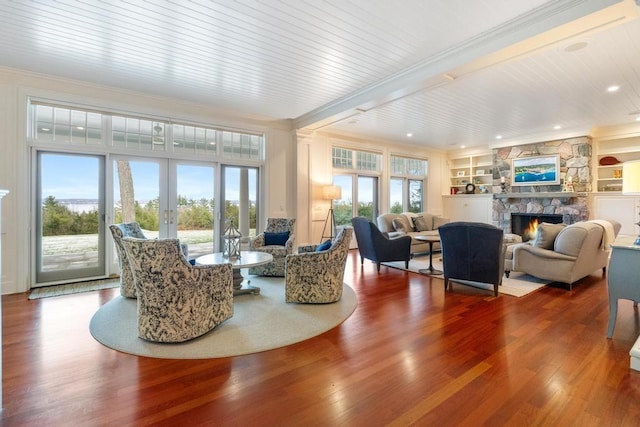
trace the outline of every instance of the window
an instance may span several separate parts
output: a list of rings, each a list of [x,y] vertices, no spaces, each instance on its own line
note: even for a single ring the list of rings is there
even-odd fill
[[[45,105],[38,105],[35,112],[35,125],[34,134],[35,138],[41,141],[47,141],[64,143],[93,145],[102,143],[102,114],[89,111],[85,111],[56,107]]]
[[[379,178],[382,162],[382,156],[377,153],[358,151],[337,147],[333,147],[332,156],[334,169],[341,170],[334,172],[333,184],[342,187],[342,199],[333,202],[336,223],[338,227],[350,224],[351,218],[357,216],[362,216],[375,221],[379,211]],[[345,169],[351,170],[353,173],[345,173]]]
[[[389,198],[390,212],[395,213],[410,212],[419,213],[425,210],[424,182],[426,178],[428,169],[428,162],[425,160],[408,158],[395,156],[391,156],[391,175],[389,189]]]
[[[381,155],[376,153],[361,151],[355,151],[343,148],[334,147],[332,153],[333,167],[339,169],[349,169],[361,171],[381,172]]]
[[[120,115],[83,110],[35,102],[31,103],[32,130],[30,134],[32,141],[42,143],[99,145],[110,146],[138,152],[167,152],[204,155],[209,158],[217,157],[257,161],[264,161],[264,135],[245,133],[172,122],[155,120],[148,118]]]

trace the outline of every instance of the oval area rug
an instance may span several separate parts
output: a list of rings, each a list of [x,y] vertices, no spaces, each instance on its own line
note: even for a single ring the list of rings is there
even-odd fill
[[[340,324],[352,314],[357,305],[356,295],[352,288],[345,284],[341,300],[331,304],[287,304],[284,299],[284,278],[277,278],[249,276],[251,285],[261,287],[260,295],[239,295],[234,298],[234,316],[201,337],[182,343],[153,343],[137,338],[137,325],[136,300],[118,296],[102,306],[93,316],[89,326],[92,336],[103,345],[119,351],[136,355],[158,358],[183,359],[197,359],[227,357],[253,353],[282,347],[314,337]]]

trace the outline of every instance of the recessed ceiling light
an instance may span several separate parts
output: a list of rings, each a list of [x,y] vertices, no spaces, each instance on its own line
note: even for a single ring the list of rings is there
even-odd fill
[[[498,135],[497,134],[496,139],[500,140],[498,139],[502,139],[502,135]]]
[[[558,130],[562,128],[560,125],[555,125],[553,128],[556,130]]]
[[[636,119],[636,121],[640,121],[640,116],[637,116],[639,117],[636,117],[635,121]]]
[[[461,145],[462,150],[463,149],[467,147],[465,145]]]
[[[409,138],[413,137],[413,133],[409,132],[405,135]]]
[[[619,90],[620,88],[620,86],[616,85],[611,85],[613,86],[609,86],[607,89],[608,92],[615,92]]]

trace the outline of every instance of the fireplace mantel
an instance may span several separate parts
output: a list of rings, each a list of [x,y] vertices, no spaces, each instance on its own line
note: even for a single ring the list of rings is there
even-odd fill
[[[493,195],[494,199],[512,199],[535,198],[558,198],[567,199],[577,197],[586,197],[587,193],[567,192],[519,192],[515,193],[494,193]]]

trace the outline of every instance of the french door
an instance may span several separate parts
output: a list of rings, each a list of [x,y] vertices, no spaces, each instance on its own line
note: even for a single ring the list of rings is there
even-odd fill
[[[214,251],[215,219],[215,167],[210,163],[194,162],[166,159],[123,157],[113,157],[113,223],[137,221],[147,237],[176,237],[188,246],[190,258]]]
[[[215,220],[215,168],[211,163],[193,162],[165,159],[112,156],[108,158],[109,168],[105,167],[107,156],[38,151],[36,155],[36,195],[35,280],[34,287],[103,277],[119,272],[117,255],[107,225],[113,223],[137,221],[148,238],[176,237],[188,245],[190,258],[214,251]]]

